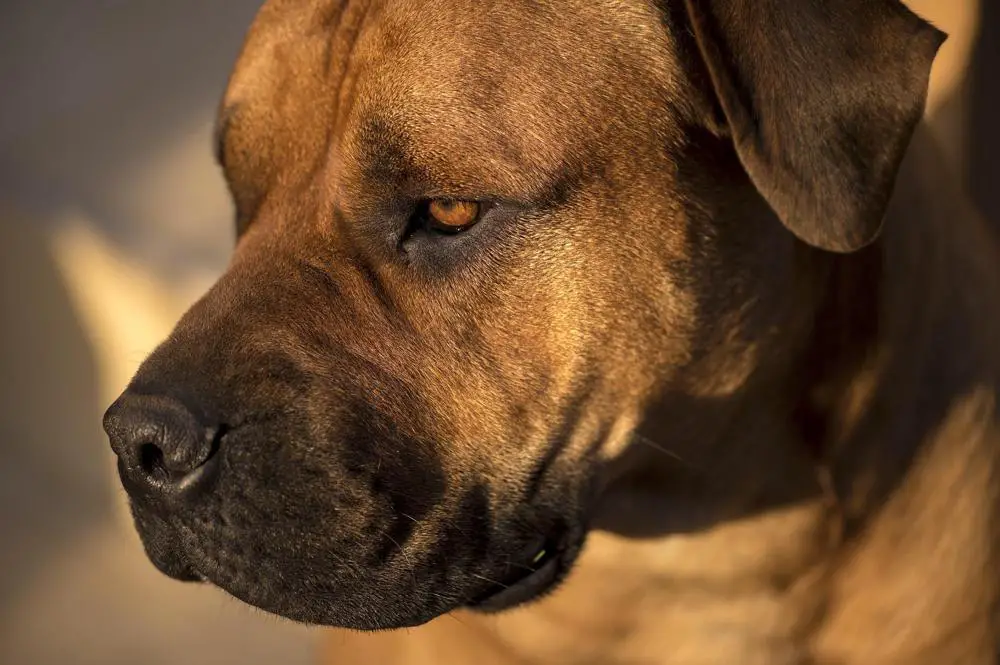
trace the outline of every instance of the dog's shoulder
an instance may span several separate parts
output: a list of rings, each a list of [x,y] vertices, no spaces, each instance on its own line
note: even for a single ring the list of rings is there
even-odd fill
[[[837,461],[844,486],[840,488],[856,530],[837,567],[817,653],[846,662],[994,662],[998,641],[997,608],[1000,604],[1000,412],[1000,251],[994,229],[977,213],[947,171],[944,158],[926,127],[919,129],[900,172],[881,243],[879,343],[865,369],[863,406],[856,409]]]

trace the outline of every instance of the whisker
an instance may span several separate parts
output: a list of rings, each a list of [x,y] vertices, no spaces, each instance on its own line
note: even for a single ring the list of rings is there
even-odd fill
[[[526,571],[530,572],[534,572],[535,568],[524,564],[518,563],[511,561],[507,561],[505,564],[508,568],[511,567],[517,568]]]
[[[465,622],[458,618],[453,612],[448,612],[445,616],[449,617],[458,623],[465,628],[471,627]]]
[[[472,576],[505,589],[511,588],[507,585],[484,576],[475,573],[471,573]]]
[[[657,443],[651,439],[641,434],[636,433],[634,436],[635,441],[660,452],[682,463],[687,464],[683,458],[675,452]]]
[[[386,537],[396,546],[398,552],[405,560],[410,572],[412,578],[414,591],[418,588],[418,580],[416,574],[416,569],[404,548],[390,535],[386,533]]]

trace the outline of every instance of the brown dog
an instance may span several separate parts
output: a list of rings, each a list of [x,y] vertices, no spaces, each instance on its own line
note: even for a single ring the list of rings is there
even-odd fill
[[[220,116],[219,153],[238,209],[239,242],[229,270],[145,364],[105,418],[140,532],[152,561],[175,578],[209,580],[249,603],[299,621],[366,630],[421,626],[404,632],[335,635],[333,663],[867,664],[994,663],[998,652],[1000,445],[997,409],[1000,280],[994,239],[950,189],[919,123],[932,61],[943,36],[894,0],[509,0],[273,0],[262,9],[231,81]]]

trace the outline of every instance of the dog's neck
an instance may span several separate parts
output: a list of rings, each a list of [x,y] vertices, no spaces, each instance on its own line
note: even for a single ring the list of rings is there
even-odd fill
[[[590,546],[566,587],[537,607],[490,621],[497,638],[512,653],[537,653],[541,644],[552,646],[552,662],[591,662],[596,652],[608,663],[887,663],[992,662],[995,655],[1000,469],[996,397],[1000,365],[996,348],[1000,330],[976,310],[999,302],[995,262],[969,263],[977,245],[993,242],[984,227],[956,223],[974,216],[946,207],[961,197],[942,195],[936,175],[917,170],[933,148],[918,136],[882,240],[854,256],[815,255],[807,263],[817,271],[800,277],[819,288],[814,314],[785,376],[775,373],[728,400],[690,400],[660,417],[671,421],[672,432],[690,431],[702,441],[680,454],[654,430],[641,432],[615,469]]]
[[[994,662],[997,654],[998,550],[1000,543],[1000,436],[997,398],[1000,381],[1000,326],[995,315],[983,316],[983,310],[994,311],[1000,298],[995,239],[971,210],[960,208],[962,200],[933,166],[942,162],[931,139],[919,132],[903,170],[881,243],[862,256],[842,258],[833,273],[829,329],[846,330],[844,321],[853,321],[856,330],[869,330],[866,344],[846,345],[840,355],[846,371],[830,373],[813,387],[814,426],[843,519],[843,535],[829,562],[824,617],[813,646],[819,662],[872,663]],[[845,293],[864,300],[855,271],[866,263],[879,273],[874,326],[858,320]]]

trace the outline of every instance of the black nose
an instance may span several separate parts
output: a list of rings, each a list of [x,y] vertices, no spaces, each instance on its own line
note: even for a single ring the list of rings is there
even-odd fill
[[[216,478],[219,465],[219,446],[226,429],[220,426],[205,426],[179,402],[169,397],[131,394],[126,392],[107,411],[104,418],[104,426],[118,460],[119,473],[128,492],[136,498],[170,500],[191,498],[210,487]]]

